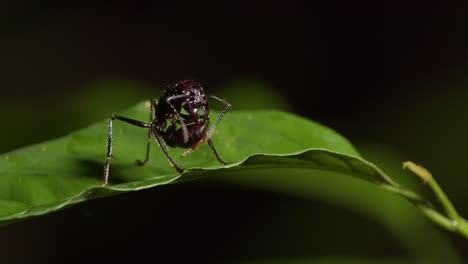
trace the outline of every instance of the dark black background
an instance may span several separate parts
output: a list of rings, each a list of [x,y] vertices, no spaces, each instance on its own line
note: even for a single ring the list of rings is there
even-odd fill
[[[2,129],[27,131],[31,134],[42,129],[39,116],[49,112],[87,83],[101,79],[134,80],[155,88],[184,78],[196,78],[212,91],[226,82],[240,78],[262,79],[275,87],[291,102],[296,113],[329,125],[351,139],[372,138],[385,144],[396,145],[398,149],[423,161],[431,159],[410,148],[405,149],[403,137],[391,137],[391,131],[382,132],[372,125],[383,121],[379,116],[382,111],[400,107],[399,102],[410,102],[423,94],[450,93],[465,86],[433,86],[442,80],[463,78],[467,69],[468,44],[466,6],[444,1],[423,2],[323,1],[306,3],[302,1],[267,1],[202,3],[198,2],[178,3],[143,1],[124,1],[107,4],[94,3],[85,7],[54,1],[4,3],[0,10],[1,41],[0,46],[0,105],[28,105],[35,109],[34,115],[20,117],[24,122],[10,126],[4,122]],[[242,234],[250,232],[248,219],[261,222],[262,208],[279,206],[283,198],[273,194],[207,183],[171,186],[86,203],[53,215],[14,224],[0,234],[9,241],[9,256],[23,255],[21,259],[33,261],[40,256],[53,262],[90,260],[93,253],[112,260],[142,255],[165,260],[196,259],[249,259],[260,246],[240,243],[250,236]],[[277,239],[276,243],[265,241],[265,252],[255,252],[259,256],[303,256],[311,253],[308,248],[280,251],[288,237],[265,236],[265,240]],[[302,204],[316,213],[332,210],[316,203],[295,200],[294,204]],[[383,250],[366,254],[381,256],[386,254],[385,248],[398,249],[390,239],[383,239]],[[358,255],[364,252],[357,248],[329,242],[331,246]],[[15,147],[50,138],[46,135],[17,141]],[[351,215],[350,223],[368,221]],[[334,253],[317,250],[316,255]],[[312,239],[306,243],[321,243]]]

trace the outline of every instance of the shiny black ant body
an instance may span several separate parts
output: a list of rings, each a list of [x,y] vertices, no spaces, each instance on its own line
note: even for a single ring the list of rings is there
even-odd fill
[[[225,164],[217,152],[212,142],[211,137],[226,112],[231,106],[227,101],[212,95],[208,96],[223,103],[225,107],[215,122],[211,129],[209,129],[209,114],[208,97],[205,93],[203,87],[197,81],[191,80],[185,80],[172,85],[167,86],[157,103],[155,99],[151,100],[149,123],[143,122],[114,114],[110,117],[107,150],[107,155],[105,163],[103,185],[107,185],[109,177],[110,163],[112,156],[112,124],[113,120],[119,120],[139,127],[148,128],[148,138],[145,161],[136,160],[138,165],[144,165],[149,159],[150,142],[153,135],[166,156],[173,167],[180,173],[184,172],[176,163],[169,154],[166,146],[188,148],[190,148],[182,154],[184,156],[190,153],[204,143],[207,142],[219,162]]]

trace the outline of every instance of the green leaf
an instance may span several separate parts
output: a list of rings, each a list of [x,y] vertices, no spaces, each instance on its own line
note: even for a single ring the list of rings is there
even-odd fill
[[[181,158],[182,149],[173,148],[169,151],[182,168],[189,169],[181,176],[170,166],[157,144],[152,145],[150,161],[143,167],[135,165],[135,160],[143,158],[146,146],[147,130],[116,121],[114,123],[114,158],[111,164],[110,186],[102,187],[102,175],[106,149],[108,120],[102,121],[64,137],[4,154],[0,156],[0,221],[8,221],[51,212],[72,204],[99,197],[130,191],[211,175],[221,175],[225,172],[243,172],[268,168],[303,168],[312,172],[329,171],[342,173],[372,182],[391,191],[398,193],[419,204],[424,202],[417,194],[403,188],[398,185],[373,164],[362,159],[350,143],[336,132],[312,121],[287,113],[275,111],[232,111],[227,113],[213,137],[214,143],[223,159],[230,164],[222,166],[218,163],[206,144],[188,156]],[[142,102],[128,111],[118,114],[141,120],[148,120],[149,102]],[[216,118],[218,113],[214,112],[211,118]]]

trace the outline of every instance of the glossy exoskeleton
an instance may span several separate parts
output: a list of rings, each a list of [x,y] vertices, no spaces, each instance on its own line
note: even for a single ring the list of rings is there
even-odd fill
[[[167,86],[159,100],[152,99],[150,109],[150,119],[148,123],[143,122],[114,114],[110,117],[107,150],[107,155],[105,163],[103,184],[107,185],[109,177],[110,165],[110,161],[112,157],[112,124],[113,120],[119,120],[139,127],[148,128],[148,138],[146,152],[146,156],[143,161],[137,160],[137,165],[143,165],[149,160],[150,144],[153,135],[166,156],[173,167],[180,173],[184,172],[176,163],[169,154],[166,146],[188,148],[182,155],[188,154],[206,142],[212,150],[218,161],[223,164],[226,164],[220,157],[215,148],[211,139],[212,135],[226,112],[231,106],[226,100],[210,95],[209,97],[221,102],[226,106],[216,120],[213,126],[210,128],[208,97],[205,93],[203,87],[197,81],[191,80],[185,80],[172,85]]]

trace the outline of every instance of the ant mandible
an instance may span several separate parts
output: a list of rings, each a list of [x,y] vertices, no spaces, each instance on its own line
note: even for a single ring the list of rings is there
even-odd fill
[[[137,160],[138,165],[143,165],[149,160],[150,144],[153,135],[166,156],[173,167],[180,173],[184,171],[176,163],[169,154],[166,144],[171,147],[176,147],[189,148],[181,155],[185,156],[202,145],[206,141],[219,162],[223,164],[226,164],[220,157],[213,144],[211,137],[226,112],[232,106],[225,100],[212,95],[208,96],[226,105],[220,114],[211,129],[209,129],[209,114],[208,97],[205,93],[201,84],[193,80],[185,80],[172,85],[167,86],[162,95],[156,103],[156,99],[151,99],[149,123],[143,122],[114,114],[110,117],[107,147],[107,155],[104,168],[104,173],[103,186],[108,184],[110,168],[110,161],[112,157],[112,136],[113,138],[112,126],[113,120],[119,120],[139,127],[148,128],[148,138],[146,152],[146,156],[143,161]]]

